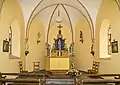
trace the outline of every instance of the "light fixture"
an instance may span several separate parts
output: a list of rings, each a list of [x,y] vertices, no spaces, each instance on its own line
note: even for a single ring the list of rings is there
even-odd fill
[[[92,55],[93,57],[95,54],[95,49],[94,40],[96,39],[92,39],[91,51],[90,52]]]
[[[26,57],[29,53],[28,48],[29,50],[28,39],[27,37],[25,40],[25,55]]]
[[[90,53],[94,56],[95,53],[94,48],[94,44],[92,44]]]
[[[56,18],[56,22],[59,23],[63,22],[62,21],[62,18],[60,16],[60,12],[58,8],[58,14]]]

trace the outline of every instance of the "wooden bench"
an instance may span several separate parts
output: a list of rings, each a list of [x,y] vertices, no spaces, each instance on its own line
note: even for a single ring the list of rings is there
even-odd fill
[[[97,74],[99,69],[99,64],[101,63],[97,61],[93,61],[92,69],[89,69],[88,72],[90,74]]]

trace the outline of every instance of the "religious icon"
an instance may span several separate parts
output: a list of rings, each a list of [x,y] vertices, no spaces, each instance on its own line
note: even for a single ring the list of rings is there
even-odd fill
[[[113,40],[112,45],[112,53],[118,53],[118,41]]]
[[[6,40],[8,39],[4,40],[3,41],[3,52],[9,52],[9,41]]]

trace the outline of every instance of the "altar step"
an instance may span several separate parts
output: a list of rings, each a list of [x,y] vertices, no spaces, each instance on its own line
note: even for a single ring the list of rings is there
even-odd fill
[[[51,71],[52,75],[55,75],[62,76],[67,74],[65,73],[69,70],[51,70],[50,73]]]

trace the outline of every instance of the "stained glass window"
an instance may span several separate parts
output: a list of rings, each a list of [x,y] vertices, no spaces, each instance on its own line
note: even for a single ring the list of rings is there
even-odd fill
[[[110,50],[112,50],[111,43],[111,25],[109,25],[108,34],[108,55],[111,55],[112,51]]]
[[[10,56],[12,53],[12,30],[10,25],[9,30],[9,46]]]

